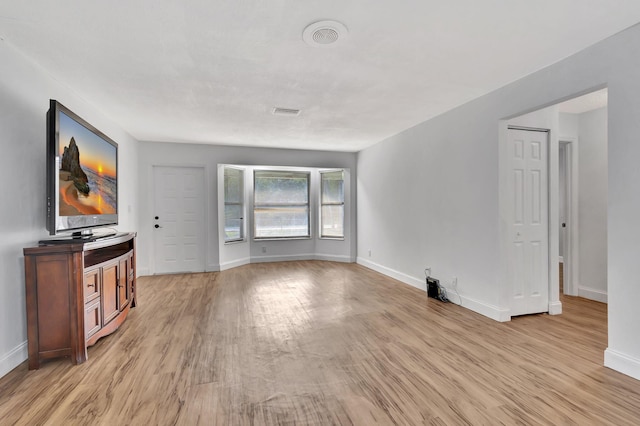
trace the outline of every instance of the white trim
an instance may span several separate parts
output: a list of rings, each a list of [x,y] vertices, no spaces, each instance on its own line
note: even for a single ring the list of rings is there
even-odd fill
[[[450,302],[463,307],[499,322],[509,322],[511,319],[510,310],[508,309],[502,308],[482,302],[476,300],[459,294],[459,291],[454,290],[456,289],[444,287],[446,295]]]
[[[579,170],[578,155],[579,151],[578,143],[578,139],[574,137],[559,137],[559,144],[566,146],[566,153],[567,159],[566,168],[567,192],[565,195],[568,199],[565,214],[565,219],[568,224],[567,230],[568,234],[565,245],[566,263],[564,263],[563,282],[564,294],[575,296],[579,296],[579,249],[578,210]]]
[[[321,254],[308,253],[306,254],[291,255],[273,256],[252,256],[250,259],[250,263],[259,263],[278,262],[287,261],[310,260],[316,260],[331,261],[347,263],[354,263],[349,256]]]
[[[19,365],[24,361],[28,359],[28,342],[24,341],[6,354],[0,359],[0,377],[3,377]]]
[[[148,267],[146,268],[138,268],[136,269],[137,277],[142,276],[147,276],[152,275],[149,268]]]
[[[353,263],[353,259],[349,256],[342,255],[322,254],[315,254],[314,257],[315,260],[330,261],[334,262],[349,263]]]
[[[418,279],[393,269],[383,266],[371,261],[361,257],[357,257],[356,262],[361,265],[387,276],[422,290],[426,292],[426,282],[422,279]]]
[[[501,322],[510,321],[511,317],[509,309],[502,308],[482,302],[460,295],[460,302],[463,307],[494,320]],[[383,266],[361,257],[357,257],[357,263],[363,266],[387,276],[422,290],[426,292],[426,283],[421,279],[416,278],[390,268]],[[446,288],[447,294],[457,294],[454,290]]]
[[[607,367],[629,376],[638,380],[640,380],[640,359],[630,356],[609,348],[607,348],[604,353],[604,365]]]
[[[548,307],[548,311],[549,315],[558,315],[562,314],[562,304],[559,300],[554,302],[550,302]]]
[[[582,287],[578,287],[578,296],[603,303],[608,303],[608,293],[604,291],[590,288]]]
[[[219,272],[220,270],[220,265],[215,263],[211,263],[213,264],[207,264],[204,272]],[[198,272],[194,272],[192,273],[196,273]]]
[[[264,263],[290,261],[311,260],[316,260],[336,262],[347,263],[353,263],[356,261],[348,256],[341,255],[319,254],[302,254],[298,255],[268,256],[260,256],[248,257],[227,262],[220,264],[218,269],[209,269],[209,271],[222,271],[254,263]]]
[[[251,263],[251,258],[244,257],[246,258],[238,259],[232,261],[221,263],[220,266],[219,271],[223,271],[237,267],[243,266]]]
[[[314,254],[308,254],[291,255],[273,256],[251,256],[251,263],[260,263],[277,262],[287,261],[310,260],[315,260]]]
[[[499,322],[509,322],[511,319],[510,309],[506,308],[501,308],[497,306],[478,301],[469,297],[461,296],[462,306],[475,312]],[[452,294],[450,290],[447,290],[448,294]]]

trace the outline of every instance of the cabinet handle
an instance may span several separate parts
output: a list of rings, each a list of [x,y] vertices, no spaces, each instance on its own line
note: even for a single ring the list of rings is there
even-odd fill
[[[87,284],[87,287],[95,287],[95,284]]]

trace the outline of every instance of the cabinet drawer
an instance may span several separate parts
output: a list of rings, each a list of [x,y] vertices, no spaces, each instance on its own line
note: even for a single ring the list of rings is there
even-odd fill
[[[89,303],[100,295],[99,280],[100,278],[99,269],[93,269],[95,270],[86,271],[84,275],[84,297],[85,303]]]
[[[87,339],[98,331],[102,328],[101,316],[100,311],[100,299],[98,298],[93,301],[85,305],[85,338]]]

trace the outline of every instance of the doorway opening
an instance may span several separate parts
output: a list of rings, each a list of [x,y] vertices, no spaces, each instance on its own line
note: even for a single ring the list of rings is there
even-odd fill
[[[506,286],[504,294],[512,316],[533,313],[522,309],[518,296],[522,288],[536,288],[536,284],[527,287],[518,282],[516,267],[518,263],[537,270],[527,272],[529,277],[542,277],[542,283],[548,290],[546,311],[550,314],[559,314],[563,311],[560,295],[573,295],[606,303],[607,299],[607,133],[607,90],[603,89],[531,113],[501,121],[500,182],[502,226],[505,265],[503,271]],[[511,137],[509,132],[512,127],[543,129],[549,129],[548,150],[546,157],[548,184],[543,188],[546,192],[546,241],[540,240],[542,244],[547,244],[547,250],[516,253],[519,246],[513,238],[512,225],[518,221],[516,207],[526,194],[524,186],[513,185],[518,173],[528,173],[527,169],[519,170],[514,167],[513,144],[519,142]],[[541,254],[546,256],[542,261],[534,257]],[[560,291],[560,277],[564,283]],[[523,260],[517,256],[530,256]]]
[[[561,264],[563,283],[561,294],[582,297],[604,303],[608,301],[607,270],[607,224],[608,150],[608,92],[606,88],[559,104],[559,169],[559,260]]]

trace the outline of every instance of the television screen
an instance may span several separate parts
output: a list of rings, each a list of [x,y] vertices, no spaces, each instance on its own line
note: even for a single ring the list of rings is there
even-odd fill
[[[90,228],[117,224],[117,182],[118,147],[116,143],[58,102],[52,99],[49,114],[48,150],[47,158],[49,199],[48,204],[48,228],[52,235],[65,231],[74,231],[80,233],[90,233]]]

